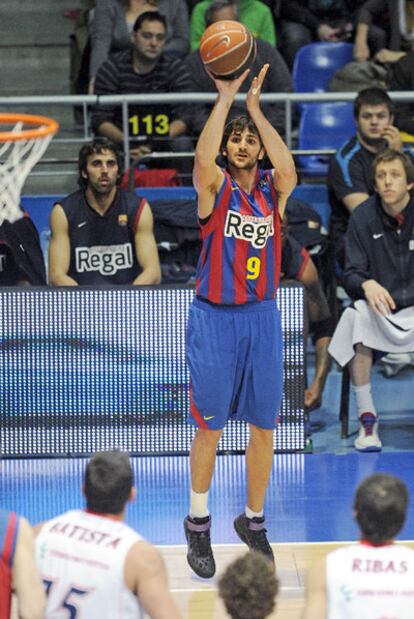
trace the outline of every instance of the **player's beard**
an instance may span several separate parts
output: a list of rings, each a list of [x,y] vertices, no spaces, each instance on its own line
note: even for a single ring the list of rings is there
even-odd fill
[[[100,197],[108,195],[112,192],[115,186],[115,182],[113,181],[108,180],[107,184],[103,186],[99,184],[99,182],[94,183],[91,187],[92,192],[98,197]]]

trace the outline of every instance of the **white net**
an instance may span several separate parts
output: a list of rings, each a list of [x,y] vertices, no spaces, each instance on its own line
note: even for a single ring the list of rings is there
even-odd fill
[[[24,138],[16,140],[8,140],[0,142],[0,226],[6,220],[11,222],[15,221],[23,216],[23,212],[20,207],[20,197],[22,189],[28,175],[33,167],[39,160],[42,156],[47,148],[53,136],[54,132],[52,132],[47,135],[40,137],[34,137]],[[23,129],[24,125],[23,121],[18,121],[10,131],[13,133],[24,133]],[[40,126],[38,129],[44,128]]]

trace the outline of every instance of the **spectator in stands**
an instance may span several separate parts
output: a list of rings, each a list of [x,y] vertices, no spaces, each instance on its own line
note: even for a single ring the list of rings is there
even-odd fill
[[[11,615],[11,596],[13,591],[17,599],[17,606],[18,616],[24,619],[42,619],[45,606],[45,597],[41,581],[36,569],[34,557],[34,541],[32,529],[26,519],[6,510],[0,509],[0,619],[8,619]]]
[[[279,39],[280,49],[289,67],[292,68],[295,56],[300,47],[306,44],[317,41],[328,42],[346,41],[352,39],[356,11],[362,0],[282,0],[280,10],[281,23],[280,21]]]
[[[401,619],[411,617],[413,613],[414,550],[394,543],[394,539],[404,525],[409,501],[407,486],[398,478],[390,474],[378,473],[366,478],[357,488],[353,505],[354,518],[360,530],[361,537],[360,542],[334,550],[320,560],[311,568],[308,579],[304,612],[301,619],[321,619],[327,617],[340,617],[344,619],[354,619],[358,617],[397,617]]]
[[[46,277],[45,266],[38,232],[32,221],[27,214],[22,212],[22,217],[13,222],[4,219],[0,225],[0,286],[11,286],[46,285]]]
[[[362,61],[374,56],[376,60],[382,63],[393,63],[400,59],[405,52],[413,50],[414,40],[414,2],[403,0],[399,2],[391,0],[367,0],[360,9],[357,20],[354,50],[354,56],[356,60]],[[381,31],[377,41],[377,46],[372,48],[372,43],[369,39],[369,30],[376,26]]]
[[[189,46],[189,23],[187,6],[185,0],[97,0],[95,11],[90,26],[91,49],[90,68],[90,82],[89,89],[90,93],[94,93],[94,84],[97,71],[103,62],[108,58],[109,54],[131,47],[131,35],[135,21],[144,11],[157,10],[165,16],[167,27],[167,35],[164,49],[164,53],[180,58],[187,54]]]
[[[232,3],[237,6],[239,15],[239,21],[249,28],[255,37],[267,41],[270,45],[275,46],[276,42],[275,28],[272,13],[269,7],[259,0],[236,0]],[[202,0],[193,9],[190,22],[190,39],[191,51],[197,50],[202,35],[206,27],[206,22],[205,15],[206,11],[213,0]]]
[[[290,73],[282,57],[274,47],[264,40],[257,39],[257,54],[249,75],[242,85],[240,92],[248,92],[254,76],[258,74],[262,66],[268,62],[270,66],[261,92],[268,93],[291,92],[293,88]],[[198,48],[186,58],[185,62],[191,77],[192,84],[191,89],[196,92],[216,92],[214,83],[204,68]],[[206,9],[205,16],[206,27],[217,21],[224,20],[238,20],[239,16],[237,8],[232,0],[214,0]],[[285,122],[284,103],[264,103],[263,108],[267,118],[282,136],[285,132]],[[200,105],[194,118],[194,125],[197,135],[201,132],[209,115],[212,106]],[[246,112],[244,102],[234,102],[229,115],[229,120]]]
[[[329,346],[329,352],[342,367],[350,363],[351,380],[356,398],[360,427],[355,446],[358,451],[377,451],[381,449],[381,442],[378,435],[378,419],[371,393],[371,371],[373,360],[373,350],[394,353],[414,352],[414,201],[411,196],[414,180],[414,167],[410,159],[399,151],[387,150],[376,157],[373,164],[376,193],[356,209],[351,216],[346,237],[346,265],[343,279],[345,288],[351,298],[356,301],[354,306],[346,309],[342,315]]]
[[[148,202],[132,193],[116,187],[122,175],[122,159],[117,145],[104,138],[98,138],[79,149],[79,184],[81,188],[53,206],[50,218],[51,238],[49,248],[49,282],[53,285],[93,285],[124,284],[147,285],[160,283],[160,265],[153,230],[153,218]]]
[[[306,294],[306,304],[309,323],[309,331],[311,332],[316,355],[314,376],[312,382],[305,390],[305,408],[308,412],[321,406],[322,395],[328,373],[331,365],[328,353],[328,348],[334,328],[332,316],[320,282],[317,269],[309,253],[288,231],[289,202],[282,228],[283,245],[282,250],[281,279],[292,279],[300,282],[305,286]]]
[[[86,466],[83,490],[86,500],[86,510],[71,510],[39,525],[36,546],[37,565],[45,581],[48,596],[45,619],[57,616],[61,607],[67,616],[75,617],[71,610],[79,609],[79,615],[88,619],[144,616],[144,612],[154,619],[178,619],[180,615],[168,588],[167,575],[161,555],[157,549],[124,523],[127,503],[135,500],[136,491],[133,485],[133,472],[127,454],[120,451],[108,451],[95,454]]]
[[[218,584],[219,594],[231,619],[265,619],[275,610],[276,598],[279,588],[279,583],[275,573],[274,564],[267,559],[262,554],[255,552],[250,552],[232,561],[220,578]]]
[[[405,54],[399,60],[392,64],[392,68],[389,85],[390,90],[399,91],[405,91],[414,92],[414,50]],[[396,104],[396,114],[395,125],[400,129],[402,139],[410,142],[414,142],[414,101],[408,102],[400,102]]]
[[[344,251],[344,238],[350,214],[357,206],[366,200],[374,191],[372,172],[372,163],[378,153],[387,148],[402,151],[403,147],[398,129],[393,124],[393,105],[392,101],[386,92],[377,88],[371,88],[360,91],[354,102],[354,114],[357,126],[357,134],[343,145],[331,159],[329,167],[327,180],[330,204],[332,211],[330,223],[330,235],[334,246],[336,260],[343,269],[345,260]]]
[[[96,77],[95,90],[96,95],[143,94],[178,92],[182,93],[191,91],[190,77],[182,61],[168,56],[164,53],[167,35],[166,18],[157,11],[147,11],[138,17],[133,28],[133,48],[120,52],[104,62],[99,69]],[[190,106],[173,106],[166,104],[129,105],[129,135],[136,140],[130,152],[133,157],[138,157],[148,153],[152,150],[175,149],[192,150],[192,140],[181,138],[181,142],[176,139],[186,134],[191,124],[192,115]],[[92,115],[92,125],[95,132],[117,143],[122,143],[124,139],[121,106],[105,106],[101,104],[94,107]]]

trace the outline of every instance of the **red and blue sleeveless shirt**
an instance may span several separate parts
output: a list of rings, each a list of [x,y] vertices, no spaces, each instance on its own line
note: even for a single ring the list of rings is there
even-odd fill
[[[225,177],[223,184],[216,199],[213,211],[207,222],[201,227],[202,249],[197,269],[196,296],[215,304],[238,305],[275,298],[280,276],[281,250],[280,219],[278,208],[278,195],[273,185],[271,170],[258,170],[255,186],[250,194],[246,193],[236,182],[227,171],[223,169]]]
[[[15,513],[0,509],[0,619],[9,619],[11,606],[12,574],[13,558],[15,553],[18,530],[18,518]]]

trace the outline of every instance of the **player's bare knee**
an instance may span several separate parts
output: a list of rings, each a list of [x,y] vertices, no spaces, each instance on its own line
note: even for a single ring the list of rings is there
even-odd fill
[[[260,428],[252,424],[249,425],[250,431],[250,442],[256,444],[261,444],[264,446],[269,445],[273,445],[273,438],[274,430],[270,429]]]
[[[211,429],[199,428],[196,434],[196,439],[202,443],[212,445],[216,445],[220,439],[222,433],[222,429],[216,430]]]

